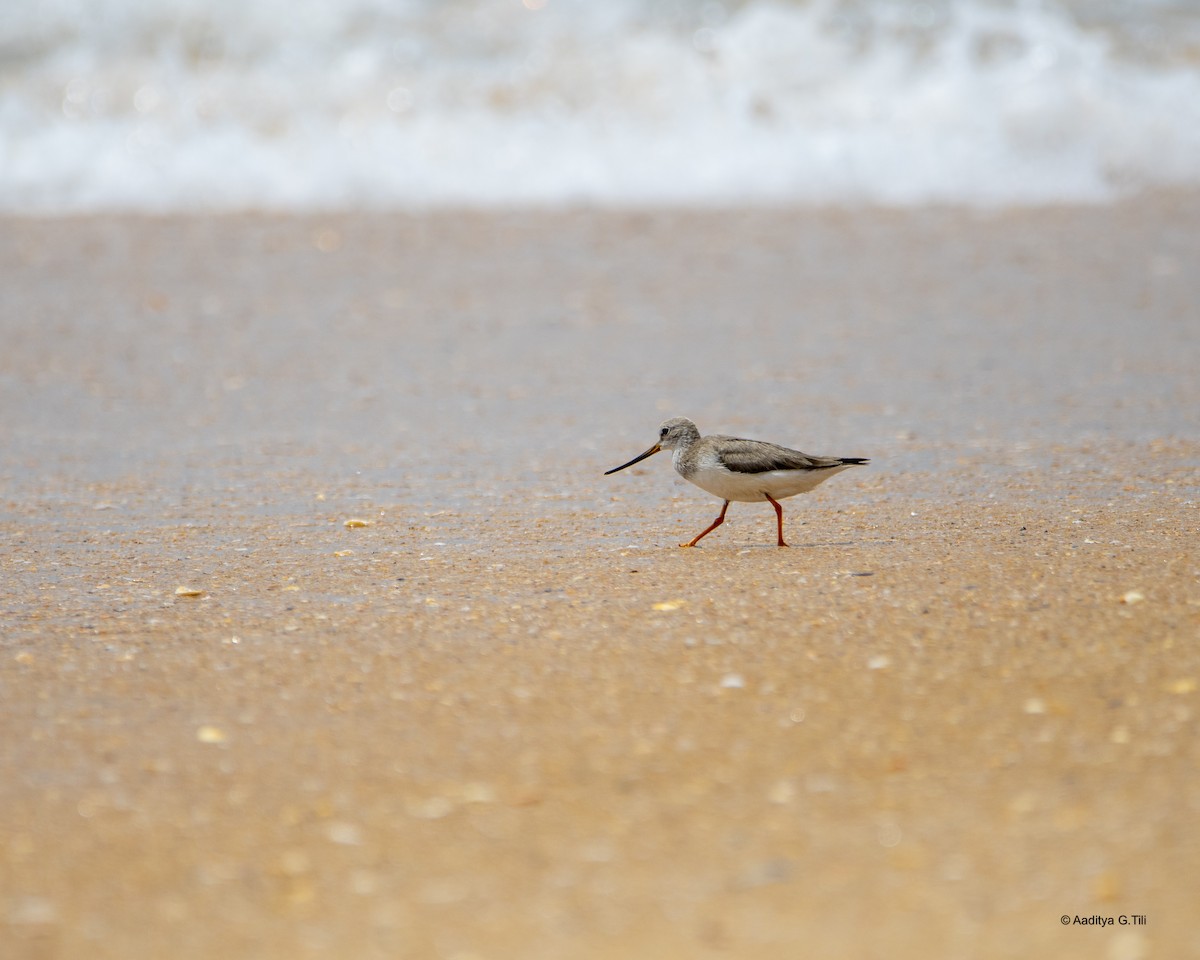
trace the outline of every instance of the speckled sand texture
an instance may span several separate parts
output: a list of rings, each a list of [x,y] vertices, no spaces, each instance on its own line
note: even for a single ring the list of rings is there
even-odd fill
[[[982,214],[963,211],[494,214],[3,221],[0,239],[0,955],[7,960],[790,958],[1175,960],[1200,956],[1200,510],[1200,198],[1157,194],[1113,207]],[[873,460],[784,505],[790,550],[776,549],[770,506],[733,504],[725,524],[691,551],[677,548],[715,518],[720,502],[676,479],[664,455],[608,478],[600,474],[648,447],[662,418],[689,415],[705,430],[769,439],[812,452]]]

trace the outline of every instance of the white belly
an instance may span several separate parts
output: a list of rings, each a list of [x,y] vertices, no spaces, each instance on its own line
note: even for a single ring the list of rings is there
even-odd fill
[[[689,475],[681,473],[687,480],[713,495],[726,500],[741,502],[766,502],[766,494],[777,500],[808,492],[830,477],[847,469],[849,465],[842,465],[816,470],[780,470],[754,474],[732,472],[717,464],[701,464]]]

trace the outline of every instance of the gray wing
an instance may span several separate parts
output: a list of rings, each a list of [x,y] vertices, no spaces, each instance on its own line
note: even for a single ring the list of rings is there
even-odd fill
[[[732,442],[720,451],[719,457],[724,466],[732,472],[750,474],[762,473],[778,470],[820,470],[842,465],[844,461],[840,458],[816,457],[769,442],[729,438]]]

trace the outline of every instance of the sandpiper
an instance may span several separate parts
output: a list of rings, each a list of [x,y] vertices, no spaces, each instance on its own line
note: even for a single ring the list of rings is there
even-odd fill
[[[604,472],[608,476],[665,449],[673,450],[673,467],[682,477],[724,501],[720,514],[711,525],[682,547],[692,547],[723,522],[730,502],[771,502],[777,516],[779,548],[787,546],[783,536],[783,513],[779,500],[810,491],[830,477],[850,467],[869,463],[867,458],[814,457],[773,443],[718,435],[702,437],[691,419],[676,417],[661,423],[657,441],[648,449],[627,463]]]

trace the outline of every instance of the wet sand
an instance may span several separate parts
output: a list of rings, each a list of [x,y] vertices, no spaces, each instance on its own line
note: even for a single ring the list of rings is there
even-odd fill
[[[5,220],[0,235],[0,532],[0,953],[7,958],[793,958],[1180,958],[1200,955],[1200,721],[1200,420],[1200,196],[1161,194],[1110,207],[1008,212],[439,213],[435,215]],[[743,503],[694,551],[677,548],[715,518],[720,502],[676,479],[665,456],[603,478],[651,442],[659,420],[680,413],[715,431],[873,460],[784,505],[790,550],[774,548],[771,509]]]

